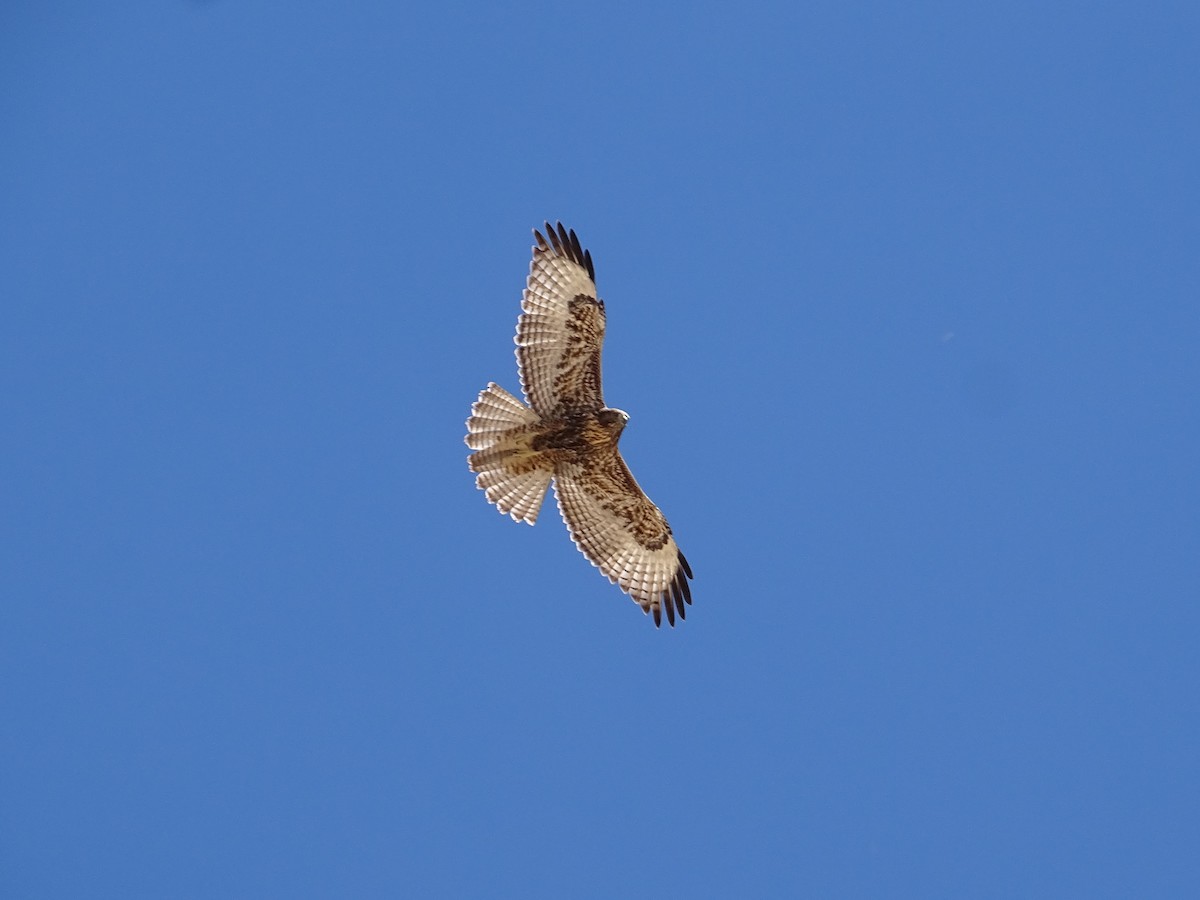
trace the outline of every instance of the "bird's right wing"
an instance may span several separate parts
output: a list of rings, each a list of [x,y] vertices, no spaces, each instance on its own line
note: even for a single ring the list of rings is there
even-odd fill
[[[600,362],[605,328],[604,302],[597,297],[591,253],[583,249],[573,230],[568,232],[560,222],[555,229],[546,223],[547,237],[534,230],[536,240],[515,339],[517,360],[522,388],[531,407],[542,417],[559,417],[572,412],[593,412],[603,407]]]

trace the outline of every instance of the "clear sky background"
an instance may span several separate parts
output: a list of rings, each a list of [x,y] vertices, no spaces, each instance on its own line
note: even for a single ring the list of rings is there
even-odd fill
[[[807,4],[215,2],[13,3],[0,12],[0,896],[14,897],[514,896],[1179,897],[1200,895],[1200,364],[1200,13],[1194,3]],[[471,400],[490,379],[517,390],[512,338],[535,225],[560,217],[592,252],[608,314],[606,400],[632,413],[622,449],[641,483],[666,512],[696,574],[687,622],[661,631],[575,551],[551,501],[533,530],[497,514],[474,486],[462,438]]]

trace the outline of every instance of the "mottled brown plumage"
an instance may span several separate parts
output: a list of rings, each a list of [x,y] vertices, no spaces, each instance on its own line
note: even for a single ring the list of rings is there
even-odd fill
[[[572,230],[547,224],[545,238],[538,230],[515,340],[520,381],[529,406],[492,382],[478,397],[467,423],[468,462],[488,500],[518,521],[535,522],[547,488],[553,479],[560,511],[574,541],[588,559],[661,623],[663,608],[671,625],[691,601],[689,582],[693,572],[677,546],[665,517],[638,485],[616,447],[629,416],[604,406],[601,377],[601,352],[605,329],[605,308],[595,289],[593,261]]]

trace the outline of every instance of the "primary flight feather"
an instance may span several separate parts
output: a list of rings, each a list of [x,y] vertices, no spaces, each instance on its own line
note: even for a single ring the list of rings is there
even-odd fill
[[[534,230],[536,242],[517,327],[516,354],[525,403],[492,382],[481,392],[467,421],[468,462],[488,500],[515,520],[535,523],[548,486],[553,481],[560,511],[576,546],[596,566],[660,624],[664,610],[671,626],[691,602],[689,580],[694,576],[661,511],[640,488],[616,447],[629,415],[604,406],[601,379],[601,352],[605,329],[605,303],[597,297],[591,254],[582,248],[574,231],[546,223],[546,236]]]

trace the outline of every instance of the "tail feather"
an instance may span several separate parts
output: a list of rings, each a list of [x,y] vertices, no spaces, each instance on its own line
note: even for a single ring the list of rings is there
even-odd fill
[[[475,451],[467,457],[471,470],[478,473],[476,484],[501,513],[510,515],[514,520],[535,523],[553,474],[553,464],[542,454],[528,446],[539,417],[534,412],[498,385],[490,383],[472,406],[472,415],[467,421],[466,444]]]
[[[531,525],[535,523],[552,477],[552,470],[539,468],[526,472],[517,472],[493,470],[495,483],[489,487],[484,486],[483,481],[488,472],[481,473],[478,481],[489,501],[495,504],[500,512],[509,515],[516,521],[524,521]]]
[[[537,421],[537,415],[517,398],[493,382],[489,384],[472,406],[472,414],[467,421],[468,432],[465,443],[472,449],[484,449],[494,444],[506,432],[518,426],[531,424]]]

